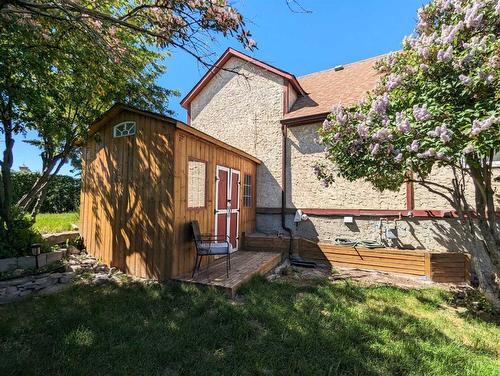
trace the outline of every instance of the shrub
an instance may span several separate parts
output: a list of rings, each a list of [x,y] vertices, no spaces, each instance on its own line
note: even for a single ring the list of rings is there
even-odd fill
[[[9,232],[5,238],[0,238],[0,258],[17,257],[22,256],[31,255],[31,245],[34,243],[41,243],[43,240],[41,235],[32,227],[34,222],[32,217],[21,209],[17,207],[12,207],[13,225],[13,230]]]
[[[78,210],[80,198],[80,179],[69,176],[55,175],[49,183],[46,197],[42,205],[40,212],[45,213],[54,213],[73,212]],[[38,172],[13,172],[12,176],[13,190],[13,199],[16,203],[22,196],[28,192],[40,175]]]

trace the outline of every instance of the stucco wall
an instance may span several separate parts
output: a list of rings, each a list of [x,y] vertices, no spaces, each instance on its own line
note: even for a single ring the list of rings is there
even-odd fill
[[[450,209],[450,205],[445,198],[437,194],[431,192],[423,186],[419,184],[415,184],[414,193],[415,191],[415,209],[443,209],[448,210]],[[448,187],[452,187],[453,171],[449,168],[435,168],[427,179],[432,182]],[[473,183],[471,177],[466,177],[466,187],[465,196],[467,201],[471,208],[475,208],[475,196]],[[493,181],[493,187],[495,191],[495,199],[496,209],[500,210],[500,182]],[[493,178],[500,176],[500,168],[493,168]],[[429,186],[433,189],[446,194],[445,190],[435,186]]]
[[[253,155],[262,161],[262,165],[258,167],[257,176],[257,207],[277,207],[281,205],[281,121],[283,109],[283,78],[247,62],[233,57],[224,66],[225,70],[221,70],[203,89],[191,103],[191,125],[229,144],[239,148]]]
[[[338,176],[332,186],[325,189],[312,171],[314,166],[317,162],[324,162],[324,148],[316,142],[317,132],[321,124],[312,124],[288,128],[288,152],[290,168],[287,172],[288,186],[287,206],[301,208],[332,208],[355,209],[359,208],[368,209],[404,209],[406,205],[406,190],[404,186],[397,192],[384,191],[380,192],[374,189],[370,183],[363,181],[349,182]]]

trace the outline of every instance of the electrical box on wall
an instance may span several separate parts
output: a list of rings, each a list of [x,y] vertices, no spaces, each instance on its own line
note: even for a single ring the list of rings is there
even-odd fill
[[[354,223],[354,220],[352,216],[345,216],[344,219],[344,223],[346,224],[350,224]]]

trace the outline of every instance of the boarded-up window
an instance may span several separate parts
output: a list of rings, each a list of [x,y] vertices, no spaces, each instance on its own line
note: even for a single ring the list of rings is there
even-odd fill
[[[201,161],[189,160],[188,163],[188,208],[200,208],[205,207],[206,191],[206,163]]]
[[[249,174],[244,176],[243,197],[243,203],[244,207],[252,207],[252,178]]]

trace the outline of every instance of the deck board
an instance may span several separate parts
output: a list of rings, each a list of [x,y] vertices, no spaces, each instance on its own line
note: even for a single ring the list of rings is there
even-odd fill
[[[281,260],[281,254],[273,252],[237,251],[231,255],[231,269],[229,273],[229,279],[226,275],[226,262],[225,257],[216,260],[206,267],[197,272],[192,279],[191,272],[183,274],[174,278],[174,280],[219,288],[227,292],[233,296],[239,286],[250,279],[254,274],[265,274],[278,265]]]

